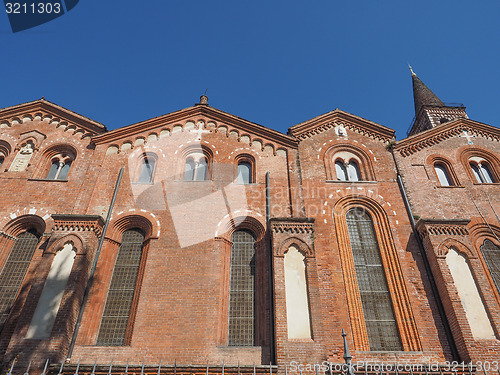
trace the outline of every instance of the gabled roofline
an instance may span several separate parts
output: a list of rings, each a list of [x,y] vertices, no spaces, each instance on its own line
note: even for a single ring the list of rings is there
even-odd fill
[[[289,134],[298,138],[305,138],[309,133],[323,130],[325,121],[342,120],[356,123],[367,130],[368,133],[374,135],[383,140],[386,141],[393,139],[395,134],[395,130],[363,118],[341,110],[337,108],[337,109],[318,116],[311,119],[295,125],[289,128],[288,133]]]
[[[401,155],[406,156],[419,151],[424,148],[440,142],[448,138],[458,135],[465,130],[478,135],[486,135],[500,142],[500,129],[494,126],[469,119],[463,118],[458,118],[422,132],[417,133],[397,142],[393,148],[393,150],[401,153]]]
[[[19,115],[19,112],[30,112],[38,110],[44,110],[55,114],[60,117],[66,118],[70,121],[74,122],[90,131],[98,133],[106,132],[107,130],[103,124],[52,102],[51,102],[44,98],[0,109],[0,119]]]
[[[181,120],[194,115],[206,115],[216,120],[236,127],[247,132],[273,141],[284,146],[289,147],[296,148],[298,143],[295,138],[264,126],[244,119],[207,105],[197,105],[179,110],[126,126],[92,137],[94,144],[101,144],[110,142],[155,128],[167,122],[173,122]]]

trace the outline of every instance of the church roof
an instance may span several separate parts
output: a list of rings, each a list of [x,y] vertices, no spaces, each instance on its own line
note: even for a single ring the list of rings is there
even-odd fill
[[[410,67],[411,72],[412,76],[413,86],[413,91],[415,110],[415,114],[418,114],[422,106],[432,106],[447,107],[417,76]]]

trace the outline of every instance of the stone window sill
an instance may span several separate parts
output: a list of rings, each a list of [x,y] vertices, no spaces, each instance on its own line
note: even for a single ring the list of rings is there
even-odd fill
[[[67,179],[63,180],[49,179],[30,178],[29,177],[28,181],[32,181],[47,182],[60,182],[65,183],[69,181]]]

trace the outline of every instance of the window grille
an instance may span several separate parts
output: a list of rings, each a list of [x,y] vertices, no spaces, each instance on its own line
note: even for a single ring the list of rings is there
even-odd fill
[[[255,237],[249,232],[241,230],[234,232],[232,236],[231,263],[230,291],[229,308],[229,329],[228,342],[230,346],[253,346],[255,341]]]
[[[32,231],[21,233],[17,238],[0,275],[0,332],[7,319],[18,293],[38,243],[38,236]]]
[[[491,276],[494,282],[497,289],[498,293],[500,293],[500,248],[495,245],[491,240],[485,240],[483,244],[480,248],[482,253]]]
[[[370,350],[377,350],[392,351],[403,350],[396,322],[378,245],[375,234],[372,219],[363,209],[356,208],[349,211],[346,215],[349,236],[354,260],[355,268],[361,299],[369,342]]]
[[[141,258],[144,238],[144,234],[138,229],[132,229],[124,232],[115,265],[102,318],[97,341],[97,345],[113,345],[117,346],[125,344],[125,338],[137,281]]]

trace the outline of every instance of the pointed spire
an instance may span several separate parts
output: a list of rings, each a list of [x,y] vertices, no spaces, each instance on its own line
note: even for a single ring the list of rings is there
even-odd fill
[[[416,116],[418,114],[422,106],[433,106],[446,107],[446,105],[425,85],[418,77],[413,71],[410,65],[409,66],[412,75],[415,112]]]

